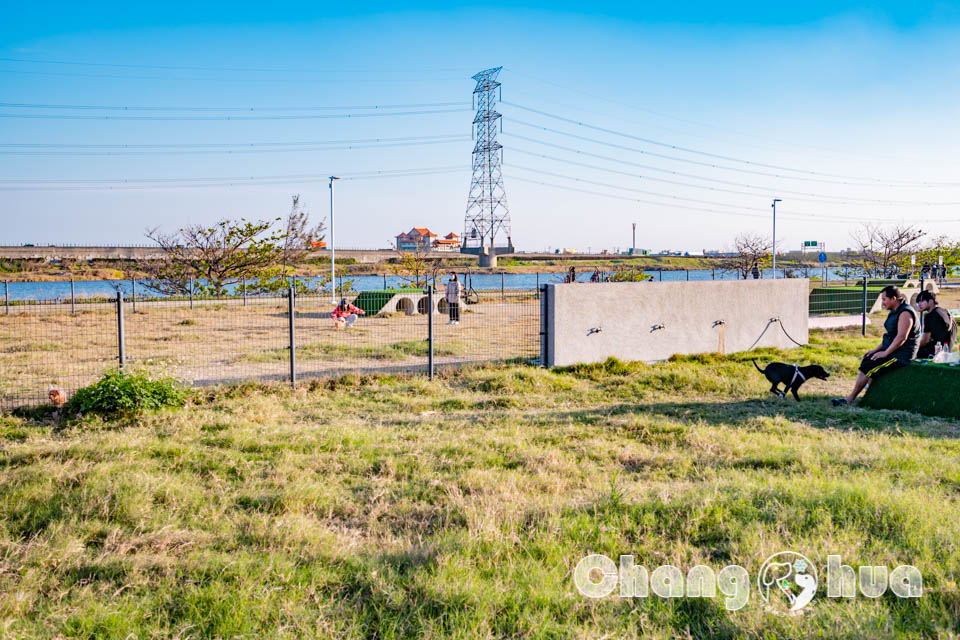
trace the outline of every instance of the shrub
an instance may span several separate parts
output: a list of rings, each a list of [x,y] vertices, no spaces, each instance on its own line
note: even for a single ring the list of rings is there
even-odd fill
[[[169,378],[153,378],[143,373],[129,373],[118,370],[110,370],[98,381],[77,391],[69,401],[67,408],[69,414],[93,413],[106,417],[130,417],[149,410],[154,410],[170,406],[181,406],[185,401],[187,393],[177,382]]]

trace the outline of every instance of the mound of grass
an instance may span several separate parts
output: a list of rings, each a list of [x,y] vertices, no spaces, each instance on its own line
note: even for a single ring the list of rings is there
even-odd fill
[[[118,370],[110,370],[99,381],[78,390],[71,398],[66,408],[69,415],[93,414],[108,418],[130,418],[150,410],[183,405],[186,398],[186,391],[172,379],[151,377],[143,373],[129,373]]]

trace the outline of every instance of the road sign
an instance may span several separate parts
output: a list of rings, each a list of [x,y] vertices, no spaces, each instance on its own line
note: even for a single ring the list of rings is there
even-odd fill
[[[827,260],[827,254],[824,252],[820,252],[818,258],[819,262],[824,264]]]

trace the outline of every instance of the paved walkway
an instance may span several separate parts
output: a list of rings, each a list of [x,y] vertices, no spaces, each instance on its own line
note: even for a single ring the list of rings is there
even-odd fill
[[[856,315],[835,316],[813,317],[809,317],[808,329],[831,329],[860,326],[862,322],[862,315]],[[866,321],[867,326],[871,324],[869,316]]]

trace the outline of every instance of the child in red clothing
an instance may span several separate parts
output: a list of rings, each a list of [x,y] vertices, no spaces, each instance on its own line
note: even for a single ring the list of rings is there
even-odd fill
[[[342,299],[331,315],[337,329],[342,329],[351,327],[356,321],[359,315],[365,315],[364,310],[346,301],[346,299]]]

